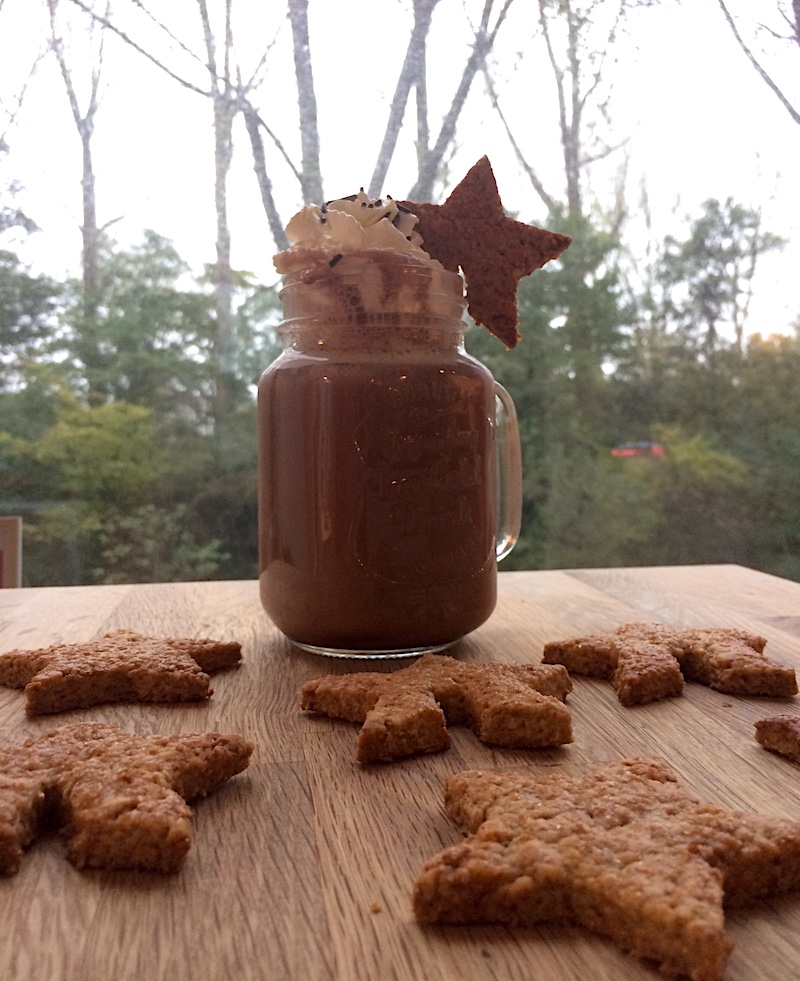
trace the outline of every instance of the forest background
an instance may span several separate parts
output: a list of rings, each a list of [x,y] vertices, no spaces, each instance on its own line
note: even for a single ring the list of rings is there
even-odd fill
[[[320,0],[275,0],[254,10],[242,0],[190,0],[168,5],[132,0],[0,0],[0,350],[0,513],[24,515],[25,585],[257,576],[254,384],[276,352],[280,310],[274,272],[236,262],[241,240],[254,234],[265,258],[286,245],[283,227],[297,208],[358,189],[440,202],[480,154],[489,152],[505,202],[518,217],[574,236],[568,252],[520,284],[521,343],[512,353],[474,326],[467,345],[511,392],[520,415],[525,477],[522,537],[504,569],[735,561],[800,581],[800,307],[790,272],[777,291],[762,271],[797,245],[792,234],[768,228],[765,205],[796,200],[799,127],[800,2],[772,0],[760,6],[705,0],[709,68],[722,48],[732,52],[776,138],[769,159],[742,126],[729,169],[749,160],[759,175],[741,195],[721,171],[713,193],[694,201],[683,184],[712,152],[699,135],[684,133],[672,196],[653,193],[652,169],[637,163],[637,71],[676,0],[373,0],[367,24]],[[110,134],[123,143],[131,184],[155,173],[161,192],[185,205],[182,245],[155,222],[140,229],[107,198]],[[63,236],[64,214],[38,205],[25,144],[47,114],[40,168],[52,186],[73,175],[77,217],[72,238]],[[675,100],[691,44],[666,52],[661,87],[638,93],[652,116]],[[681,98],[708,99],[708,120],[735,111],[718,82]],[[614,456],[611,450],[629,441],[656,442],[665,452],[655,456]],[[142,112],[145,136],[126,142],[125,100]],[[654,151],[667,160],[681,129]],[[159,103],[170,104],[167,124],[156,125]],[[182,147],[204,148],[187,167]]]

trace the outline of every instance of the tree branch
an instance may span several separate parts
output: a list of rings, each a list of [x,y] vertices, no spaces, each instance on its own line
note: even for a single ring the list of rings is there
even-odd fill
[[[756,58],[739,33],[735,23],[724,1],[718,0],[719,5],[734,37],[753,67],[765,83],[773,92],[790,115],[794,122],[800,124],[800,111],[794,107]],[[794,7],[797,12],[799,26],[800,24],[800,0],[794,0]]]
[[[505,116],[500,107],[498,97],[493,82],[485,67],[483,72],[490,101],[505,131],[519,164],[526,174],[534,190],[540,198],[548,211],[551,212],[555,210],[556,203],[554,198],[549,194],[533,168],[527,160],[513,134]]]
[[[5,142],[5,136],[13,125],[22,106],[28,87],[36,73],[39,65],[47,55],[49,48],[49,44],[44,44],[38,51],[20,88],[13,96],[13,107],[9,108],[2,98],[0,98],[0,106],[5,116],[4,128],[0,132],[0,152]]]
[[[213,85],[218,89],[218,84],[220,80],[217,69],[216,56],[216,44],[213,32],[210,25],[210,21],[207,4],[204,0],[197,0],[201,21],[207,60],[206,66]]]
[[[454,141],[457,122],[467,98],[474,77],[483,66],[494,45],[499,30],[505,20],[509,8],[513,0],[505,0],[493,27],[490,32],[488,25],[495,0],[485,0],[480,26],[475,33],[474,42],[470,55],[466,63],[449,111],[444,118],[436,142],[426,157],[415,184],[408,194],[409,200],[428,200],[432,197],[433,185],[445,154]]]
[[[82,136],[85,124],[85,120],[79,106],[76,92],[66,62],[62,40],[58,34],[56,22],[56,13],[58,5],[58,0],[47,0],[51,31],[50,44],[58,63],[61,76],[64,83],[73,119],[78,130]]]
[[[196,93],[208,97],[211,93],[195,85],[186,79],[174,72],[161,61],[150,53],[119,28],[109,19],[99,15],[83,0],[69,0],[75,5],[113,33],[134,50],[184,87]]]
[[[147,7],[139,0],[129,0],[132,4],[140,10],[148,19],[186,54],[199,63],[202,64],[201,60],[193,50],[187,45],[161,21],[159,21]]]
[[[257,112],[250,103],[245,102],[242,109],[246,127],[250,139],[255,171],[261,197],[271,234],[278,251],[282,251],[290,247],[274,198],[272,190],[272,183],[268,175],[261,131],[262,122]]]
[[[369,196],[375,197],[382,193],[387,173],[395,150],[407,104],[409,93],[413,85],[418,84],[418,109],[424,87],[420,90],[419,85],[424,73],[426,42],[434,9],[439,0],[414,0],[414,21],[405,56],[397,81],[382,142],[368,189]],[[418,155],[421,150],[418,130]],[[420,122],[418,114],[418,127]]]

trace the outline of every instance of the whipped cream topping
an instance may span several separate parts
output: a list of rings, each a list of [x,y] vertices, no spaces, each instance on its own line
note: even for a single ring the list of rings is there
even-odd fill
[[[322,252],[331,263],[343,255],[355,254],[374,249],[387,250],[410,255],[435,268],[442,267],[424,251],[422,238],[415,230],[417,216],[399,205],[391,198],[369,198],[362,187],[357,194],[327,202],[322,206],[306,206],[292,218],[286,228],[286,236],[292,244],[291,248],[274,257],[275,268],[281,273],[296,269],[303,253],[309,252],[317,256]]]

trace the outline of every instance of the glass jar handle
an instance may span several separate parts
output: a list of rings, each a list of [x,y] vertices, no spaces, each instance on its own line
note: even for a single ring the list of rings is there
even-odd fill
[[[495,382],[495,418],[497,477],[497,520],[496,553],[498,562],[508,555],[516,543],[520,533],[522,508],[522,462],[520,438],[516,410],[511,396],[501,385]]]

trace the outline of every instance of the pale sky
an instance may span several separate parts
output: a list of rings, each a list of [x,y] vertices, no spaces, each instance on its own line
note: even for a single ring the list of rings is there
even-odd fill
[[[783,254],[762,264],[749,325],[751,330],[785,330],[800,313],[795,271],[800,267],[800,129],[758,78],[729,34],[715,0],[694,0],[639,12],[632,47],[620,65],[613,103],[617,137],[629,137],[628,199],[635,212],[640,183],[644,180],[658,234],[682,235],[685,215],[698,216],[703,200],[730,196],[745,206],[763,209],[765,228],[792,240]],[[168,237],[195,268],[214,259],[213,174],[210,102],[182,89],[121,44],[109,41],[103,101],[98,117],[95,146],[99,222],[118,218],[113,231],[122,244],[136,243],[147,226]],[[369,183],[409,25],[404,3],[393,0],[349,0],[345,19],[339,4],[310,0],[312,54],[318,94],[326,196],[340,196]],[[42,228],[21,250],[29,262],[56,275],[77,270],[80,250],[80,146],[54,60],[47,58],[32,81],[15,127],[5,134],[11,149],[4,164],[4,176],[17,177],[27,188],[20,201]],[[495,55],[501,100],[522,147],[546,179],[560,174],[552,94],[542,87],[542,63],[516,57],[515,46],[528,30],[533,4],[516,0]],[[453,162],[454,183],[481,154],[489,152],[506,207],[528,221],[542,218],[543,208],[517,165],[496,120],[489,114],[478,77],[459,131],[460,148]],[[258,196],[245,135],[241,128],[231,183],[231,219],[235,264],[272,283],[272,246]],[[15,90],[40,43],[46,20],[33,0],[0,0],[0,110],[9,108],[8,93]],[[263,107],[295,156],[297,147],[288,28],[284,26],[270,55]],[[440,0],[429,47],[446,80],[449,56],[460,65],[467,40],[462,0]],[[413,149],[407,144],[390,171],[385,193],[404,196],[413,180]],[[254,50],[280,28],[283,4],[277,3],[245,34]],[[291,178],[276,168],[276,193],[287,220],[301,203]],[[172,11],[185,11],[188,41],[201,50],[195,7],[191,0],[173,0]],[[431,77],[431,100],[444,111],[453,82],[438,87]],[[593,185],[600,207],[612,192],[600,176]],[[189,62],[173,51],[170,62],[188,68]],[[509,102],[512,83],[520,96]]]

